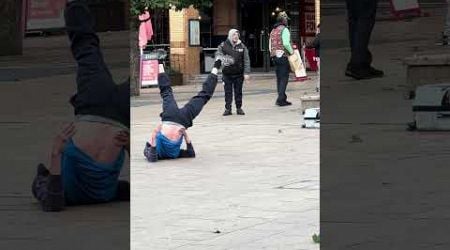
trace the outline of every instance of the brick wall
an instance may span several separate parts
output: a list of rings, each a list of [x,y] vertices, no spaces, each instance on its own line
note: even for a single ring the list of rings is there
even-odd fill
[[[200,59],[201,47],[189,47],[188,33],[189,31],[188,24],[189,26],[189,19],[197,19],[199,15],[198,11],[192,7],[181,11],[170,10],[169,13],[170,33],[171,59],[171,66],[173,69],[183,73],[184,79],[192,75],[200,74]]]

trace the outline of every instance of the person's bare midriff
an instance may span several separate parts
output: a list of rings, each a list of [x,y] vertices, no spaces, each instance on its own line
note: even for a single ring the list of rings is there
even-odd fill
[[[161,133],[169,139],[173,141],[178,141],[181,137],[185,128],[178,126],[174,124],[167,124],[163,123],[161,129]]]
[[[117,158],[122,149],[122,146],[117,146],[114,139],[117,133],[123,129],[121,129],[115,126],[109,124],[101,123],[79,121],[75,123],[76,132],[72,139],[74,143],[78,148],[89,156],[97,162],[105,164],[113,163]]]

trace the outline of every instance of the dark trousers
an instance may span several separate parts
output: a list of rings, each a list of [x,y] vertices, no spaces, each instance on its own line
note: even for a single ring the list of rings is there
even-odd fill
[[[168,121],[175,122],[182,125],[186,128],[191,127],[196,116],[198,116],[204,106],[210,99],[213,95],[217,84],[217,76],[211,73],[203,84],[202,89],[197,95],[191,98],[187,104],[185,104],[183,108],[179,109],[175,99],[173,95],[173,91],[170,85],[170,81],[167,74],[163,73],[158,75],[158,82],[160,90],[160,94],[163,101],[162,106],[163,112],[160,114],[162,121]]]
[[[224,86],[225,98],[225,107],[227,110],[231,110],[233,98],[233,93],[234,91],[235,104],[237,109],[240,109],[242,106],[242,97],[243,83],[244,79],[243,75],[235,75],[237,76],[229,75],[223,75]]]
[[[359,69],[362,68],[366,68],[370,66],[372,62],[372,55],[368,48],[372,31],[374,27],[378,0],[346,0],[348,16],[349,34],[349,39],[351,50],[351,57],[348,67]]]
[[[119,85],[115,84],[104,60],[100,49],[99,40],[94,30],[94,23],[93,18],[86,4],[77,1],[68,4],[65,11],[66,28],[71,44],[71,51],[77,63],[78,68],[76,81],[77,85],[77,92],[71,99],[75,115],[97,115],[117,121],[128,127],[130,123],[130,82],[128,81]]]
[[[277,103],[282,103],[288,100],[287,99],[286,91],[289,79],[290,67],[289,62],[287,57],[283,56],[279,58],[275,57],[274,56],[273,61],[276,67],[277,89],[278,94]]]

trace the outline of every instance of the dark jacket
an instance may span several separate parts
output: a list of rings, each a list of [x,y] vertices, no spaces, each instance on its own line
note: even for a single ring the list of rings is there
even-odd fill
[[[315,50],[316,55],[314,56],[319,57],[320,57],[320,33],[316,35],[313,41],[310,42],[307,47],[310,48],[314,48]]]
[[[226,75],[241,75],[250,73],[250,60],[248,50],[246,46],[242,42],[238,42],[234,47],[228,39],[221,43],[218,48],[217,56],[221,57],[225,56],[229,56],[233,58],[234,63],[229,65],[225,63],[223,68],[222,73]]]

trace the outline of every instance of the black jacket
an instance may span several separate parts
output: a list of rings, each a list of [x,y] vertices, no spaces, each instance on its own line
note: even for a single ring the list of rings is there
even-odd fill
[[[250,73],[250,62],[248,50],[246,46],[241,42],[234,46],[231,43],[228,39],[221,43],[218,48],[217,56],[229,56],[233,58],[234,63],[229,65],[225,63],[223,68],[222,73],[226,75],[239,75],[246,74]]]

